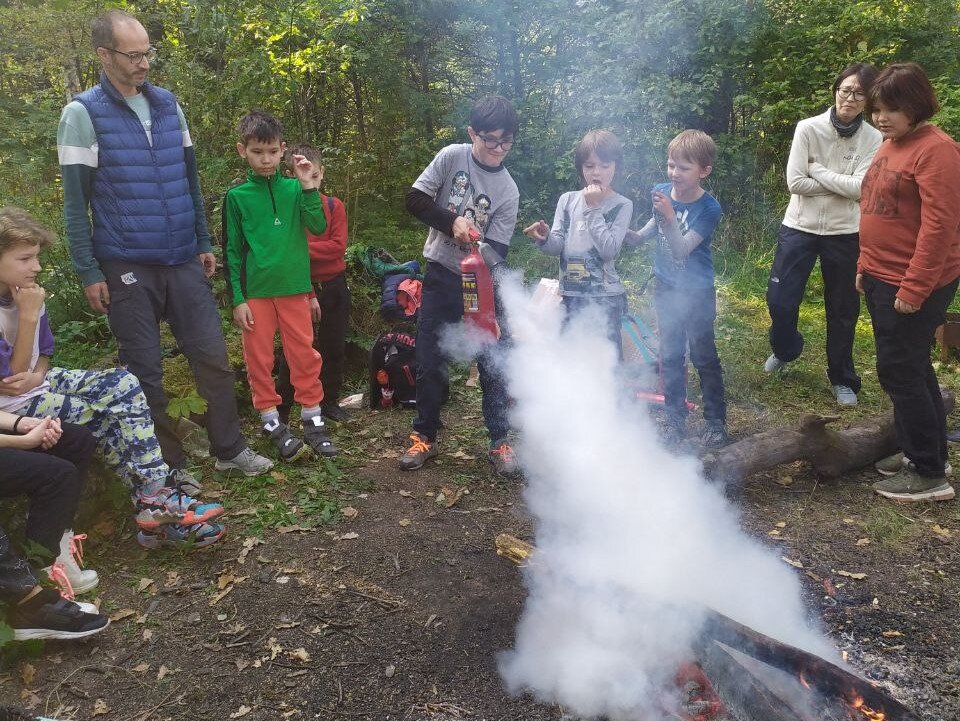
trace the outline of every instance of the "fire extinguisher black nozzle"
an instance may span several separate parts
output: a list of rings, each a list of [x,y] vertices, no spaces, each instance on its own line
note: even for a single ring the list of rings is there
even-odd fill
[[[495,270],[500,265],[504,263],[504,259],[500,256],[492,246],[484,242],[479,242],[478,247],[481,256],[486,264],[491,270]]]

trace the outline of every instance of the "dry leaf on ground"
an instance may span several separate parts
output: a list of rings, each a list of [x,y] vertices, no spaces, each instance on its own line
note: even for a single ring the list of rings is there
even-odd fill
[[[20,677],[24,686],[28,687],[33,685],[36,675],[36,669],[31,663],[25,663],[21,666],[20,673]]]
[[[309,663],[311,657],[309,652],[304,647],[300,647],[296,649],[287,651],[287,656],[292,660],[297,660],[303,663]]]
[[[238,564],[244,564],[247,556],[256,545],[262,545],[264,542],[260,539],[256,537],[249,537],[244,540],[242,545],[243,547],[237,559]]]
[[[852,572],[841,570],[836,572],[838,575],[846,577],[857,580],[862,580],[866,578],[868,574],[861,572]]]
[[[95,716],[104,715],[110,712],[110,708],[104,700],[100,698],[95,700],[91,716]]]

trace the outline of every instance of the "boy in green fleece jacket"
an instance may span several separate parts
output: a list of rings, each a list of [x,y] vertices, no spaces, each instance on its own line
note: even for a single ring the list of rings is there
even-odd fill
[[[320,409],[324,396],[320,375],[322,359],[313,346],[313,327],[310,304],[312,291],[308,245],[304,227],[316,234],[324,233],[326,224],[312,162],[300,155],[293,156],[295,178],[284,177],[278,170],[285,149],[280,122],[271,115],[253,110],[239,122],[237,152],[251,165],[245,182],[227,191],[224,207],[225,254],[229,289],[234,307],[233,318],[242,333],[243,352],[254,406],[261,415],[263,432],[272,440],[284,461],[294,461],[306,451],[304,443],[292,435],[287,425],[280,420],[277,407],[281,400],[273,379],[275,333],[280,330],[282,350],[289,365],[295,401],[301,405],[305,441],[318,454],[331,457],[338,453],[327,434]]]

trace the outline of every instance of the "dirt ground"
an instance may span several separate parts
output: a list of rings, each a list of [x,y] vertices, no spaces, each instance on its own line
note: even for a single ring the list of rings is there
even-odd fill
[[[185,554],[146,552],[138,548],[127,528],[92,536],[86,554],[103,578],[98,600],[114,620],[111,628],[84,645],[53,642],[0,673],[0,703],[17,703],[54,718],[90,721],[370,719],[528,721],[564,718],[563,709],[506,693],[497,674],[497,652],[510,647],[525,594],[519,569],[495,554],[494,538],[502,531],[529,538],[533,524],[524,509],[520,483],[505,483],[490,476],[480,443],[461,445],[418,473],[400,473],[395,466],[409,414],[400,412],[370,415],[364,463],[346,471],[364,491],[340,493],[343,521],[316,531],[284,526],[255,536],[244,532],[243,515],[231,519],[231,537],[214,547]],[[746,528],[794,566],[804,584],[807,606],[858,672],[876,681],[927,721],[960,720],[960,551],[960,514],[955,503],[916,507],[892,506],[870,494],[868,472],[827,484],[799,465],[750,480],[734,494]],[[230,479],[220,479],[225,503],[230,506]],[[460,488],[470,490],[448,508]]]

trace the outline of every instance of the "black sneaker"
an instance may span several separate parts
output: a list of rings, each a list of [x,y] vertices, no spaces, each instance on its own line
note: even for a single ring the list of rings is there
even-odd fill
[[[335,457],[339,452],[326,433],[324,420],[321,415],[316,415],[310,418],[305,418],[302,420],[304,433],[304,438],[306,442],[313,450],[316,454],[326,457]]]
[[[297,460],[302,457],[307,450],[303,442],[296,438],[292,435],[289,428],[286,424],[278,422],[277,426],[271,430],[266,424],[262,428],[262,432],[269,437],[279,452],[281,459],[286,462],[292,462]]]
[[[700,437],[701,445],[707,449],[717,449],[729,444],[731,440],[726,430],[724,423],[717,421],[712,421],[707,423]]]
[[[331,421],[337,423],[346,423],[351,420],[351,416],[349,412],[333,402],[332,404],[322,406],[322,410],[323,416],[327,421]]]
[[[683,444],[687,437],[686,419],[677,419],[667,417],[660,429],[660,437],[665,447],[669,449],[677,449]]]
[[[14,640],[47,639],[79,639],[94,635],[105,629],[110,624],[109,617],[96,613],[88,613],[75,603],[64,598],[54,589],[43,589],[24,604],[12,606],[8,612],[8,622],[14,630]]]

